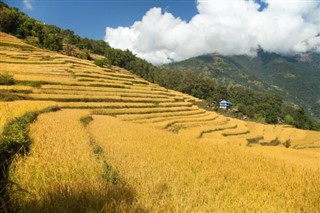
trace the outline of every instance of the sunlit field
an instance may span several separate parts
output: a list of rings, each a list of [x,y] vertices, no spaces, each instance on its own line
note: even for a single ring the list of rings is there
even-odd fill
[[[125,204],[114,203],[112,208],[142,209],[154,212],[159,211],[197,211],[241,211],[295,212],[299,211],[316,212],[319,206],[319,168],[316,164],[318,159],[316,155],[300,156],[306,160],[295,164],[299,154],[295,150],[280,152],[285,153],[287,158],[290,153],[292,159],[282,159],[265,154],[264,150],[252,150],[245,147],[236,147],[223,143],[204,140],[200,141],[155,128],[123,121],[116,118],[102,115],[93,116],[93,121],[86,125],[81,124],[80,120],[88,115],[89,111],[69,110],[41,115],[36,123],[32,125],[30,134],[34,141],[31,147],[30,155],[23,158],[17,158],[10,175],[13,181],[19,184],[27,193],[16,188],[12,189],[16,203],[26,210],[42,210],[66,208],[70,205],[79,205],[72,210],[93,208],[97,212],[111,206],[109,199],[112,195],[103,192],[108,182],[112,189],[124,190],[130,185],[130,193],[124,195],[120,199]],[[88,197],[81,193],[87,193],[93,197]],[[106,162],[113,167],[106,167]],[[117,181],[124,185],[119,185]]]
[[[200,99],[150,83],[123,69],[112,66],[108,68],[95,66],[92,61],[83,60],[36,48],[26,44],[14,37],[1,32],[0,57],[1,72],[13,76],[15,85],[0,85],[0,134],[8,123],[28,112],[39,111],[51,106],[59,106],[61,110],[54,112],[44,112],[24,129],[31,141],[26,153],[15,155],[8,172],[8,185],[5,192],[9,195],[11,208],[27,212],[238,212],[320,212],[320,132],[301,130],[285,125],[269,125],[230,118],[216,112],[208,111],[199,107]],[[1,205],[6,207],[7,202],[0,198]]]
[[[0,134],[2,131],[2,129],[6,123],[13,119],[13,118],[22,116],[25,112],[32,111],[44,109],[55,104],[54,102],[40,101],[16,101],[14,102],[0,102]]]

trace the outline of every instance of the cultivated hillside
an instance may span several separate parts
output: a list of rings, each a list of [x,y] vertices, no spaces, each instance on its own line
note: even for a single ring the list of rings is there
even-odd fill
[[[257,53],[257,57],[242,56],[223,56],[214,54],[196,57],[180,62],[165,65],[164,67],[179,70],[191,70],[197,73],[205,73],[213,78],[217,81],[226,85],[240,85],[249,87],[255,90],[277,93],[286,100],[299,105],[306,109],[315,119],[320,119],[320,87],[318,82],[320,81],[320,55],[316,53],[311,53],[300,56],[285,57],[274,53],[268,53],[261,50]]]
[[[24,212],[47,211],[52,212],[67,211],[93,212],[164,211],[235,211],[266,211],[270,212],[293,211],[304,211],[315,212],[319,210],[319,164],[320,132],[301,130],[282,125],[266,125],[234,119],[198,108],[194,103],[201,100],[148,82],[123,69],[114,66],[102,68],[95,65],[91,62],[33,47],[10,35],[1,33],[0,56],[1,74],[13,75],[15,85],[2,85],[0,95],[3,100],[20,100],[0,102],[0,129],[2,133],[0,140],[1,162],[4,173],[5,185],[1,185],[1,198],[2,208],[21,208]],[[29,155],[20,155],[27,151]]]
[[[307,131],[299,130],[286,126],[262,125],[229,118],[214,112],[209,112],[199,108],[192,102],[201,101],[191,96],[167,89],[148,82],[118,67],[102,68],[96,66],[91,61],[83,60],[36,48],[26,44],[14,37],[1,33],[1,72],[11,74],[17,82],[17,85],[1,85],[1,91],[4,97],[8,93],[21,99],[36,101],[35,103],[46,103],[43,101],[53,101],[55,105],[64,108],[89,109],[94,114],[102,114],[115,116],[123,120],[146,124],[177,133],[194,132],[194,138],[216,136],[227,141],[242,138],[245,143],[246,139],[261,138],[257,141],[268,143],[277,138],[283,143],[289,139],[293,148],[302,146],[318,146],[320,137],[308,138]]]

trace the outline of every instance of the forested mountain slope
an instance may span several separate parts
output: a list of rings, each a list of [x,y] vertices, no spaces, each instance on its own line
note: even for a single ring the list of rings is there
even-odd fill
[[[267,92],[275,92],[282,96],[286,101],[290,101],[303,107],[315,118],[319,120],[320,116],[320,54],[316,53],[311,53],[298,56],[286,57],[273,53],[268,53],[261,50],[257,53],[257,57],[242,56],[223,56],[215,54],[201,56],[193,58],[187,60],[166,65],[163,67],[175,70],[189,70],[199,74],[204,74],[213,78],[218,82],[233,86],[238,85],[247,86],[255,90]]]

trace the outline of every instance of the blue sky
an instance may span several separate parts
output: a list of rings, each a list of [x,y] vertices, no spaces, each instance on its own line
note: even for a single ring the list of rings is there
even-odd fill
[[[164,10],[169,12],[185,20],[189,21],[191,17],[197,13],[196,5],[196,1],[192,0],[91,0],[28,0],[33,8],[27,8],[23,2],[23,0],[4,0],[9,6],[16,7],[30,16],[36,19],[44,22],[48,24],[53,24],[65,29],[70,29],[80,36],[95,39],[104,39],[106,27],[131,26],[136,20],[140,20],[145,13],[152,7],[160,7]]]

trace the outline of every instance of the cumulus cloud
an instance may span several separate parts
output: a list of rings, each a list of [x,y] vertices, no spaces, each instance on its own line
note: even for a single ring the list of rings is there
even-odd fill
[[[23,0],[23,4],[25,8],[30,10],[33,9],[32,3],[31,5],[32,0]]]
[[[217,53],[225,55],[235,55],[245,54],[254,56],[259,48],[272,52],[287,55],[301,53],[309,51],[316,51],[320,52],[320,23],[319,10],[320,4],[318,0],[300,1],[265,0],[268,6],[259,12],[260,5],[252,0],[240,0],[236,1],[220,0],[209,0],[205,1],[197,0],[197,7],[198,13],[188,22],[181,19],[168,12],[163,12],[161,8],[152,8],[143,16],[142,20],[134,22],[131,27],[106,28],[106,35],[105,40],[113,47],[123,49],[128,49],[139,56],[154,64],[161,64],[173,61],[178,61],[200,55],[211,53]]]

